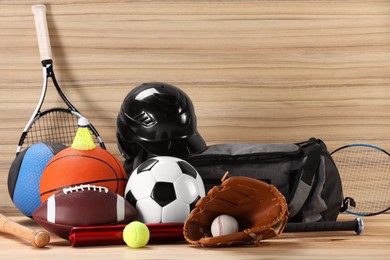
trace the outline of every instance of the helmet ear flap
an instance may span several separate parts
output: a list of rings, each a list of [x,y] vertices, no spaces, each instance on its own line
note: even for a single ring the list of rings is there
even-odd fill
[[[117,140],[118,148],[123,157],[127,160],[133,160],[138,153],[139,153],[142,148],[138,144],[134,143],[130,143],[125,140],[117,133]]]
[[[134,158],[139,152],[142,148],[137,144],[127,139],[127,138],[120,129],[126,128],[126,124],[124,120],[123,115],[120,113],[118,116],[117,121],[117,125],[118,125],[116,137],[117,137],[117,145],[119,150],[123,157],[127,160],[133,160]]]

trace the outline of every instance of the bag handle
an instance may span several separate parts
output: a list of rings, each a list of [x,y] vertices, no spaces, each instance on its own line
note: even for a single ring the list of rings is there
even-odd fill
[[[308,152],[305,165],[299,174],[298,179],[295,185],[295,189],[293,189],[293,195],[288,205],[289,207],[290,218],[294,217],[301,209],[305,203],[308,198],[310,194],[317,175],[318,175],[318,171],[321,159],[322,151],[321,146],[316,144],[312,149]]]

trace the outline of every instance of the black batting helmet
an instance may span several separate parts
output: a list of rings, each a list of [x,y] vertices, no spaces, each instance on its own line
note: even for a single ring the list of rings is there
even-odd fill
[[[201,152],[205,150],[206,146],[205,142],[197,130],[197,120],[192,102],[188,96],[180,89],[170,84],[157,82],[153,82],[140,85],[128,93],[123,102],[117,118],[117,136],[118,146],[123,156],[127,159],[133,159],[141,149],[158,156],[167,155],[165,156],[185,157],[192,154]]]

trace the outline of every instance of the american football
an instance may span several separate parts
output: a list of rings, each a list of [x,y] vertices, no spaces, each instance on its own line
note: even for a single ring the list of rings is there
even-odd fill
[[[178,158],[166,156],[157,156],[146,161],[137,167],[133,172],[130,177],[126,187],[125,194],[126,200],[130,201],[137,208],[139,220],[145,223],[184,223],[195,204],[201,197],[205,196],[205,190],[203,182],[198,172],[187,162]]]
[[[33,219],[42,227],[62,238],[69,239],[69,235],[72,227],[78,226],[111,225],[121,223],[128,223],[135,219],[137,212],[135,208],[121,196],[104,187],[89,185],[80,185],[63,189],[63,191],[49,197],[33,214]]]

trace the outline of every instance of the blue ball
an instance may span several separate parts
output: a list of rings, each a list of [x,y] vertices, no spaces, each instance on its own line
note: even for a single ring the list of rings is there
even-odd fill
[[[22,214],[31,218],[34,211],[41,205],[40,194],[40,180],[43,172],[47,164],[52,157],[60,151],[66,148],[66,146],[60,143],[48,142],[43,143],[38,143],[30,146],[17,155],[10,168],[8,178],[8,190],[11,198],[14,204]]]

